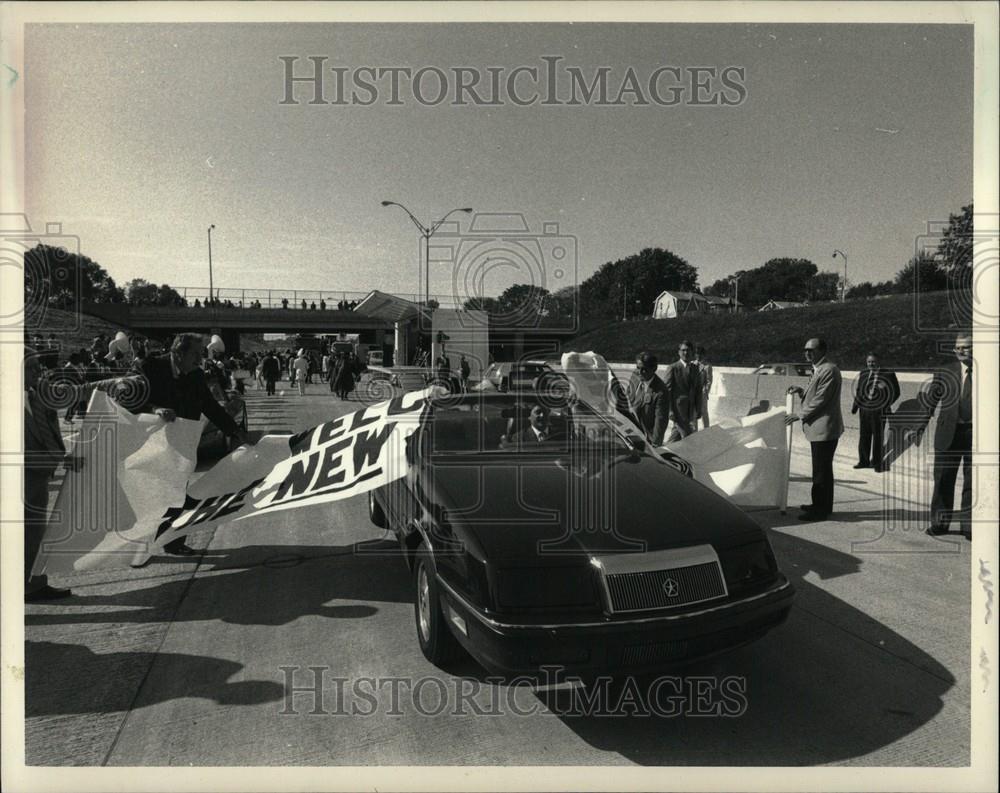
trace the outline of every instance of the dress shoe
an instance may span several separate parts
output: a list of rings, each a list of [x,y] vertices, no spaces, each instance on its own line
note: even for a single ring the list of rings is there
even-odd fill
[[[193,556],[198,554],[198,551],[185,544],[181,544],[174,547],[164,548],[165,552],[171,555],[178,556]]]
[[[815,509],[814,505],[810,504],[801,504],[800,509],[804,512],[811,512]]]
[[[798,516],[799,521],[812,522],[826,521],[830,515],[814,511],[808,511]]]
[[[67,588],[57,588],[47,585],[25,594],[25,602],[39,602],[67,598],[71,596],[71,590]]]
[[[860,463],[854,465],[853,468],[856,469],[862,469],[871,468],[870,464],[866,463],[862,463],[858,462]]]
[[[947,528],[932,526],[925,530],[925,533],[930,536],[939,536],[944,535],[949,533]]]

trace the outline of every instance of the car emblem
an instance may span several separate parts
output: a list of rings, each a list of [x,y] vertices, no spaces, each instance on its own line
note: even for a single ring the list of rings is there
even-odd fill
[[[668,578],[662,582],[662,588],[666,596],[670,598],[676,598],[679,594],[679,585],[674,579]]]

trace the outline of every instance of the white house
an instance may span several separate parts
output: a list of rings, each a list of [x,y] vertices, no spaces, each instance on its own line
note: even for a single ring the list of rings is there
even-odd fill
[[[653,307],[652,318],[657,319],[674,318],[690,312],[707,312],[709,308],[709,302],[704,295],[696,293],[665,290],[656,299]]]
[[[772,299],[758,310],[760,311],[768,311],[804,307],[808,305],[807,303],[790,301],[777,301]]]

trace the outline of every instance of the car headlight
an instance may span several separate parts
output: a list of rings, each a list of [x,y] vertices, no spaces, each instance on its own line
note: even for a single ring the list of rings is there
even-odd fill
[[[728,591],[734,593],[770,580],[777,574],[777,566],[769,544],[765,538],[751,543],[724,550],[720,556]]]
[[[497,591],[498,605],[502,608],[576,608],[599,605],[592,568],[556,567],[552,568],[510,568],[497,570]]]

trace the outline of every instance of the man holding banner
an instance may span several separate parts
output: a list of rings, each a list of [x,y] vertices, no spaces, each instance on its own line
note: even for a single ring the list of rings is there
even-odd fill
[[[168,355],[146,358],[138,368],[149,386],[146,401],[137,412],[154,413],[168,423],[180,418],[199,420],[202,413],[227,436],[236,438],[241,445],[251,443],[249,436],[219,404],[212,395],[200,366],[203,356],[204,340],[201,335],[193,333],[180,333],[175,337]],[[185,544],[183,535],[163,547],[169,555],[192,556],[197,552]],[[149,561],[149,555],[137,558],[133,566],[142,566]]]
[[[826,359],[827,345],[823,339],[813,338],[807,341],[804,350],[805,358],[813,364],[813,374],[805,389],[795,386],[788,388],[788,394],[797,394],[800,398],[800,415],[790,414],[785,419],[786,425],[801,419],[804,434],[810,442],[812,462],[812,503],[803,506],[799,521],[825,521],[833,511],[834,497],[834,484],[833,461],[839,439],[845,430],[840,406],[842,379],[838,366]]]

